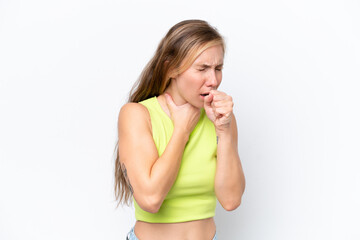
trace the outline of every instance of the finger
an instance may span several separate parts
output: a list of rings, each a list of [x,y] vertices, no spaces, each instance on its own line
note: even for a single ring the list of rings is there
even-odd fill
[[[219,94],[214,97],[214,101],[217,102],[225,102],[232,101],[232,97],[224,93],[225,94]]]
[[[224,108],[228,108],[226,107],[232,108],[234,104],[232,103],[234,102],[228,101],[213,101],[213,105],[217,108],[223,107]]]
[[[216,107],[215,112],[222,115],[226,115],[232,112],[232,109],[228,108],[217,108]]]
[[[211,108],[211,104],[213,100],[213,96],[214,95],[210,94],[206,96],[205,95],[204,102],[204,108]]]
[[[221,117],[221,113],[219,113],[218,108],[217,109],[214,105],[214,102],[212,102],[211,105],[213,112],[216,118],[217,118]]]
[[[168,108],[172,109],[176,107],[176,105],[173,100],[171,96],[172,95],[170,95],[166,93],[165,94],[166,101]]]
[[[231,119],[231,116],[232,112],[229,112],[225,114],[225,118],[227,118]]]
[[[227,94],[225,93],[224,92],[213,89],[209,91],[211,92],[210,93],[215,96],[222,95],[226,94],[225,95]]]
[[[232,99],[231,96],[230,96],[223,92],[215,90],[212,90],[210,91],[213,95],[214,96],[213,101],[221,101],[225,100],[229,99],[228,100]]]

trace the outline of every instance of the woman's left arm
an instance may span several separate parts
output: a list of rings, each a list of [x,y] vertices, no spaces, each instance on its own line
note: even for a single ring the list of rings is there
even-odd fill
[[[230,211],[235,210],[240,205],[242,196],[245,189],[245,179],[238,151],[238,139],[236,119],[233,113],[233,104],[232,97],[223,92],[215,90],[211,90],[209,95],[205,99],[204,104],[204,108],[209,119],[214,123],[218,141],[217,150],[217,162],[215,180],[215,193],[218,200],[225,210]]]
[[[217,163],[215,181],[215,192],[218,200],[221,204],[225,210],[230,211],[234,210],[240,205],[242,196],[245,189],[245,179],[240,159],[238,152],[238,146],[237,127],[235,118],[234,114],[231,114],[231,119],[230,126],[227,130],[217,131],[218,142],[217,151]]]

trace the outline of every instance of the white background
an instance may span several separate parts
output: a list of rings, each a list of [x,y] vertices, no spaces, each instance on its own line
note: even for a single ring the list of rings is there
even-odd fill
[[[133,207],[116,208],[113,195],[113,152],[117,137],[117,115],[137,77],[154,52],[160,40],[171,26],[182,20],[196,18],[206,20],[218,29],[225,38],[227,45],[223,82],[219,89],[233,96],[239,131],[239,151],[247,183],[241,206],[233,212],[226,212],[218,202],[215,218],[219,239],[269,240],[338,239],[360,239],[360,166],[359,141],[360,19],[360,4],[358,0],[248,1],[150,1],[82,0],[40,1],[0,0],[0,240],[75,240],[123,239],[135,222]]]

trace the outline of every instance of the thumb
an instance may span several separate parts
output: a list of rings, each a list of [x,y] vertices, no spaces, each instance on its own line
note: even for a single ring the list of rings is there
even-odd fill
[[[170,95],[166,93],[165,94],[166,102],[169,109],[171,110],[176,107],[176,105],[173,100],[171,96],[172,95]]]
[[[212,108],[211,105],[211,103],[213,99],[213,96],[210,92],[209,95],[205,96],[204,101],[204,109],[207,109]]]

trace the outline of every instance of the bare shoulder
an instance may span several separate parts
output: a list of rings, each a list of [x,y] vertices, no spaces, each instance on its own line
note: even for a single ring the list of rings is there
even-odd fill
[[[120,108],[119,118],[121,117],[123,118],[128,116],[129,117],[133,117],[144,116],[144,117],[148,115],[148,111],[146,107],[139,103],[131,102],[123,105],[121,109]]]
[[[118,122],[119,130],[123,127],[127,128],[129,125],[134,126],[140,127],[141,126],[146,127],[151,129],[151,124],[149,112],[145,106],[139,103],[136,103],[132,102],[130,103],[125,103],[120,110],[118,118]]]
[[[121,161],[126,163],[128,159],[133,162],[137,161],[135,155],[149,156],[156,157],[157,152],[153,138],[152,131],[150,115],[146,107],[139,103],[127,103],[121,108],[118,119],[118,128],[119,150],[119,156],[121,157]],[[137,158],[141,161],[146,158],[142,157]]]

